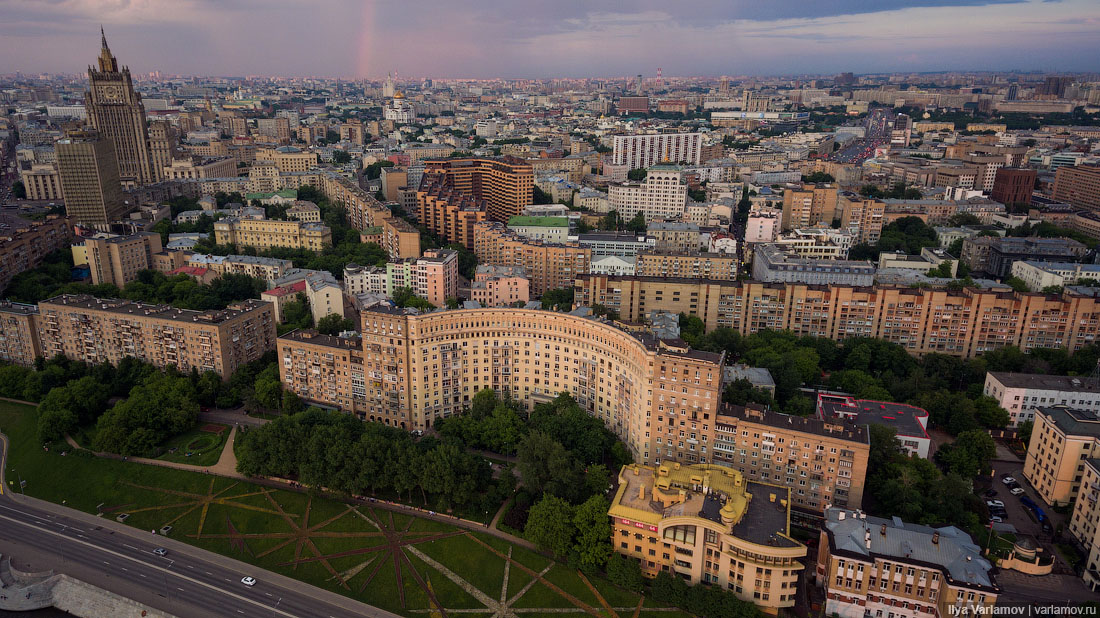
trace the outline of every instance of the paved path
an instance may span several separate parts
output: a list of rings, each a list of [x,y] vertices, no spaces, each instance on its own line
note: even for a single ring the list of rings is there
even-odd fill
[[[218,461],[213,467],[209,468],[209,472],[223,476],[230,476],[236,474],[237,464],[234,448],[237,428],[234,424],[231,429]]]

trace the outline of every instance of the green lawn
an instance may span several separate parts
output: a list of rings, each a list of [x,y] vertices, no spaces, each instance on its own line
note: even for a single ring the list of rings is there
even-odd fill
[[[156,459],[198,466],[211,466],[217,463],[231,429],[224,425],[215,425],[223,430],[219,432],[203,431],[204,423],[200,427],[176,436],[168,440],[162,447],[165,452]]]
[[[496,613],[503,590],[510,601],[529,583],[534,584],[514,600],[513,606],[536,609],[576,608],[554,588],[571,593],[595,611],[602,611],[601,599],[585,585],[576,571],[556,563],[539,582],[532,579],[552,562],[543,556],[482,533],[473,533],[442,523],[360,506],[353,508],[341,502],[193,472],[93,457],[87,453],[60,454],[57,448],[47,453],[35,437],[36,408],[0,401],[0,428],[10,440],[6,477],[13,482],[5,490],[18,489],[19,478],[26,480],[26,494],[108,517],[129,513],[126,523],[144,531],[173,525],[172,537],[404,615],[422,617],[435,607],[433,596],[444,609],[485,610],[485,615]],[[593,577],[589,580],[612,607],[635,607],[638,597]],[[661,618],[686,618],[683,612],[661,612]],[[506,591],[504,587],[505,560],[511,551]],[[620,617],[628,618],[633,611],[619,610]]]

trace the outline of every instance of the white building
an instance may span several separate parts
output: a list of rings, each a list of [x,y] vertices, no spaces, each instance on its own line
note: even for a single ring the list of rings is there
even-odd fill
[[[688,197],[688,187],[681,167],[661,165],[650,168],[644,181],[610,185],[608,196],[609,210],[616,210],[624,221],[628,221],[641,212],[647,221],[670,220],[681,220],[684,214]]]
[[[745,242],[749,243],[772,242],[776,239],[780,228],[781,220],[781,210],[775,209],[771,210],[761,210],[750,214],[746,223],[746,229]]]
[[[669,133],[659,134],[613,136],[612,164],[625,166],[629,169],[648,168],[659,163],[683,163],[696,166],[700,163],[703,134],[699,133]]]
[[[1100,385],[1087,377],[1059,376],[1002,372],[987,372],[983,394],[996,399],[999,405],[1010,414],[1010,426],[1016,427],[1023,421],[1034,421],[1036,407],[1064,406],[1100,413]]]
[[[590,264],[589,272],[595,274],[630,276],[635,275],[636,257],[632,256],[627,256],[609,255],[602,257],[593,259]]]
[[[394,94],[392,102],[388,105],[384,107],[383,114],[385,120],[390,120],[396,123],[406,124],[411,122],[417,117],[416,112],[412,105],[406,100],[404,94],[399,91]]]
[[[1040,291],[1046,287],[1073,285],[1081,279],[1089,279],[1100,280],[1100,264],[1089,264],[1058,262],[1029,261],[1015,261],[1011,268],[1011,275],[1019,278],[1025,282],[1031,291]]]

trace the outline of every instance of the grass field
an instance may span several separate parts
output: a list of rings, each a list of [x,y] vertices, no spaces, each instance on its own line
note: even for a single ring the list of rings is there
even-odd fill
[[[217,463],[230,432],[229,427],[222,425],[202,424],[196,429],[174,437],[167,441],[162,447],[166,451],[156,459],[198,466],[211,466]],[[215,427],[220,428],[220,431],[209,431]]]
[[[325,588],[405,616],[428,616],[460,609],[465,617],[510,612],[512,608],[526,608],[525,614],[584,615],[631,618],[643,599],[595,577],[588,582],[575,570],[503,540],[433,521],[197,473],[77,454],[46,452],[35,438],[36,409],[0,401],[0,428],[10,439],[7,478],[14,482],[6,490],[18,489],[19,478],[26,480],[26,494],[112,518],[128,512],[127,524],[147,531],[171,524],[174,538]],[[685,618],[683,611],[653,607],[647,601],[643,617]]]

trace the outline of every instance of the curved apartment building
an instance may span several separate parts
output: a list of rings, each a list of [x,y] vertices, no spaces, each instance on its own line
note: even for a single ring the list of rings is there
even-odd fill
[[[567,392],[621,438],[641,463],[660,462],[663,456],[690,462],[710,462],[706,436],[712,432],[720,404],[723,355],[689,349],[681,340],[660,340],[648,335],[625,332],[602,320],[567,313],[507,308],[470,309],[421,313],[411,310],[382,307],[363,311],[360,340],[348,340],[299,330],[278,339],[282,383],[304,399],[353,412],[361,418],[411,430],[428,428],[435,420],[461,413],[477,392],[488,387],[531,406]]]

